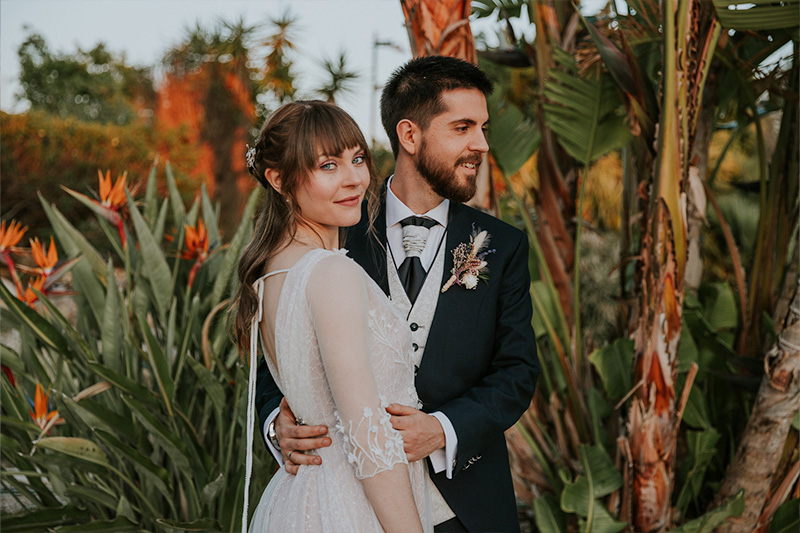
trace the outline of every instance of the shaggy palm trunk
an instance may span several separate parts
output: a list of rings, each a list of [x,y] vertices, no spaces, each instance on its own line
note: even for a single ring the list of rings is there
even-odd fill
[[[676,397],[677,357],[680,338],[687,263],[687,212],[685,191],[698,170],[690,161],[696,130],[696,121],[702,107],[700,97],[707,73],[708,61],[716,45],[720,27],[706,4],[693,0],[663,0],[662,5],[664,62],[661,92],[661,107],[657,143],[657,158],[643,241],[638,281],[640,286],[638,318],[634,339],[636,351],[635,378],[638,388],[632,400],[628,420],[629,441],[632,463],[632,527],[639,532],[663,531],[671,525],[671,497],[674,485],[677,432],[679,421]]]
[[[796,290],[785,326],[778,339],[766,355],[764,363],[765,373],[746,429],[717,498],[720,503],[731,497],[740,489],[745,489],[745,510],[741,517],[730,520],[729,532],[742,533],[755,531],[763,509],[780,460],[793,417],[800,407],[800,293]]]

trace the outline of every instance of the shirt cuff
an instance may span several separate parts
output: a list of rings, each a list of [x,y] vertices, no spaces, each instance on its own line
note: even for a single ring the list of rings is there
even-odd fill
[[[457,451],[457,437],[451,422],[444,413],[438,411],[430,414],[440,422],[445,434],[445,447],[434,451],[429,457],[435,473],[439,473],[445,471],[447,479],[452,479],[453,475],[454,461]]]
[[[263,432],[264,439],[269,450],[281,469],[284,465],[282,459],[282,455],[280,451],[275,448],[272,443],[268,436],[268,429],[271,422],[278,416],[280,410],[279,406],[270,413],[266,420],[262,430]]]

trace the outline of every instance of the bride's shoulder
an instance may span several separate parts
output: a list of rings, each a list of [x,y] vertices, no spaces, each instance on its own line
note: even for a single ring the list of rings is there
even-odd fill
[[[321,251],[321,256],[314,265],[310,273],[308,284],[310,289],[318,288],[321,285],[328,287],[333,287],[343,289],[353,289],[357,287],[363,287],[365,283],[363,269],[352,259],[346,256],[342,251],[337,250],[335,251]]]

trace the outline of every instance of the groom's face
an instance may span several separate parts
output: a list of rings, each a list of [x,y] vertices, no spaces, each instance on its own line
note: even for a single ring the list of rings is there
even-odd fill
[[[445,105],[445,111],[433,118],[427,128],[422,131],[422,139],[415,161],[418,171],[438,195],[456,202],[465,202],[472,198],[476,191],[477,171],[488,148],[485,135],[488,122],[488,114],[485,97],[479,89],[457,89],[442,93],[442,100]]]

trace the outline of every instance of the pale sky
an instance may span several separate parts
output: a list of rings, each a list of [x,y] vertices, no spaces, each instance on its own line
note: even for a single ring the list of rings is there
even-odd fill
[[[354,91],[336,102],[354,117],[368,138],[374,133],[377,140],[385,142],[373,97],[373,76],[380,85],[395,68],[410,59],[411,55],[399,0],[60,0],[0,0],[0,110],[13,113],[26,110],[27,102],[17,102],[13,96],[20,90],[18,80],[19,70],[17,50],[26,35],[24,25],[43,35],[52,53],[75,53],[77,46],[87,51],[102,41],[112,53],[124,53],[130,65],[157,65],[166,50],[179,42],[186,29],[198,22],[204,27],[210,27],[220,17],[233,22],[243,17],[245,24],[252,25],[280,16],[287,11],[297,18],[295,68],[298,78],[296,85],[302,95],[308,96],[324,77],[322,67],[316,63],[325,58],[335,59],[342,49],[346,52],[349,68],[361,74],[353,85]],[[472,24],[474,34],[484,31],[490,43],[495,41],[494,20],[483,19]],[[403,51],[387,46],[377,48],[377,69],[372,69],[373,43],[376,37],[379,41],[396,43]],[[584,0],[583,5],[603,3],[603,0]],[[519,30],[527,35],[530,25]]]

